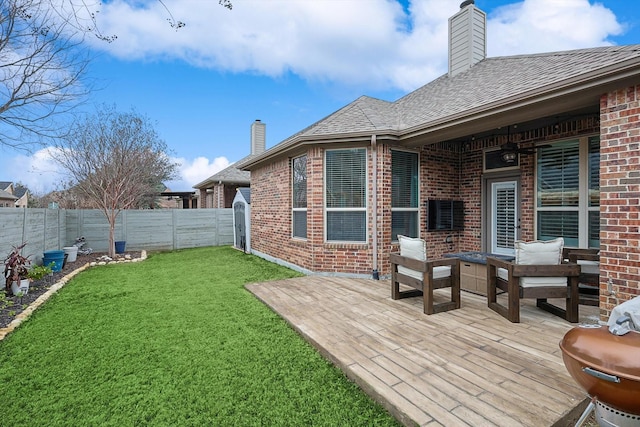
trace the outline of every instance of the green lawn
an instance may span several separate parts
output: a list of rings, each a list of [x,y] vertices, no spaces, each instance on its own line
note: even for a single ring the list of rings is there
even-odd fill
[[[246,283],[298,276],[293,271],[226,247],[217,247],[153,254],[145,262],[92,268],[78,275],[0,344],[1,426],[308,426],[330,426],[397,425],[396,421],[306,343],[276,315],[243,288]]]

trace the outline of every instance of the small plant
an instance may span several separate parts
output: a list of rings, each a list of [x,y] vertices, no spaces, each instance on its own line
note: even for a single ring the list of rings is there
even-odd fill
[[[52,268],[51,266],[55,264],[53,262],[46,266],[35,265],[28,271],[27,276],[31,281],[37,281],[42,279],[52,273]]]
[[[12,282],[19,282],[24,279],[28,279],[28,267],[31,263],[29,256],[25,256],[21,253],[27,243],[25,242],[18,246],[14,246],[12,250],[5,259],[5,264],[4,275],[6,280],[5,283],[5,289],[7,293],[10,292]]]

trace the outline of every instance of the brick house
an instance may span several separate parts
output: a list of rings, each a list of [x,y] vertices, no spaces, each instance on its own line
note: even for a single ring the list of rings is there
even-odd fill
[[[194,186],[199,192],[200,208],[231,208],[235,196],[238,188],[245,187],[250,187],[250,173],[239,168],[238,165],[249,160],[265,151],[266,143],[266,125],[259,120],[255,120],[251,126],[251,151],[248,156],[222,170]]]
[[[530,240],[563,236],[567,246],[601,248],[600,309],[606,316],[615,304],[640,294],[640,45],[606,47],[528,55],[486,58],[486,14],[467,2],[449,21],[449,72],[392,103],[364,96],[239,166],[251,172],[251,252],[311,274],[362,276],[389,275],[389,253],[398,250],[397,234],[425,238],[429,257],[435,258],[449,252],[476,251],[510,253],[515,239]],[[464,215],[462,229],[439,230],[427,207],[430,200],[462,201]]]

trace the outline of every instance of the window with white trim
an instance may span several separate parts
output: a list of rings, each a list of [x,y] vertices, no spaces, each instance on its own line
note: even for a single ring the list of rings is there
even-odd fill
[[[418,154],[414,152],[391,150],[392,166],[392,214],[391,218],[392,222],[392,241],[398,241],[398,234],[404,235],[410,237],[418,237],[419,231],[418,208],[419,191]]]
[[[536,176],[537,192],[536,214],[537,218],[537,238],[542,240],[563,237],[566,246],[598,248],[600,243],[599,238],[599,216],[600,194],[599,188],[600,144],[599,136],[588,137],[556,143],[549,147],[539,149],[537,156],[537,172]]]
[[[326,241],[353,242],[366,242],[366,202],[367,172],[366,149],[360,148],[358,149],[349,149],[329,150],[325,151],[325,231]]]
[[[292,159],[292,237],[307,239],[307,156],[305,155]]]

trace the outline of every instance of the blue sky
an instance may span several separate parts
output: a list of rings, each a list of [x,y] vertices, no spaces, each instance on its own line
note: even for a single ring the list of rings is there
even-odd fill
[[[114,104],[122,111],[133,109],[149,117],[181,166],[179,179],[168,184],[173,191],[192,191],[192,186],[250,153],[250,124],[257,118],[267,124],[267,149],[363,95],[392,101],[447,72],[447,19],[459,10],[460,0],[235,0],[231,12],[212,0],[164,0],[173,17],[187,24],[176,32],[167,23],[168,14],[156,0],[107,1],[101,8],[98,22],[104,34],[117,34],[118,39],[111,44],[89,39],[94,56],[88,72],[95,88],[84,110],[101,103]],[[488,14],[488,56],[497,56],[563,50],[607,45],[640,44],[640,7],[635,1],[541,0],[508,1],[476,0],[476,5]],[[40,195],[57,187],[62,179],[43,151],[27,154],[1,150],[2,180],[20,181]]]

